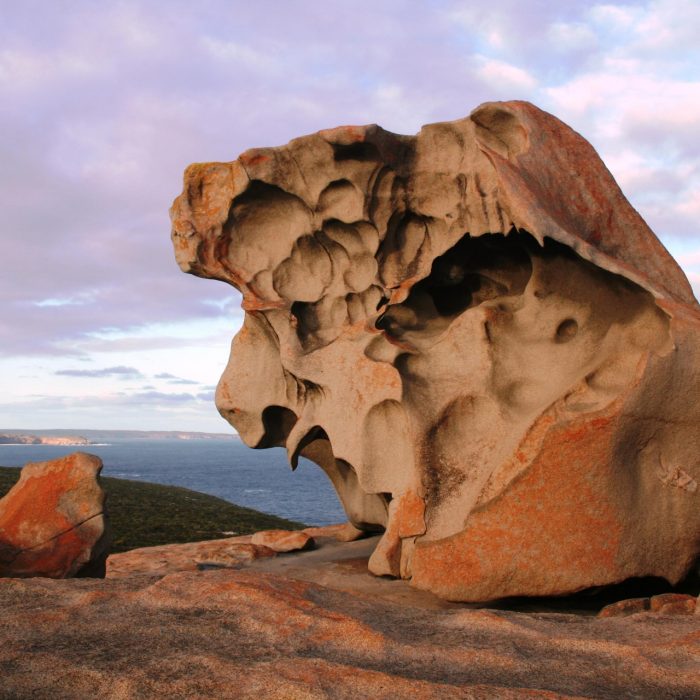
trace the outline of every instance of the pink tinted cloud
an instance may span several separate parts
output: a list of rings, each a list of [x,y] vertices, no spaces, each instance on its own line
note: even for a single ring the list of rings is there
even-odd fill
[[[0,278],[0,354],[68,353],[96,332],[110,327],[127,331],[155,323],[231,314],[211,303],[230,295],[229,289],[183,276],[172,261],[166,209],[181,187],[181,172],[188,162],[231,159],[250,146],[282,144],[295,136],[342,123],[377,122],[394,131],[414,132],[425,122],[462,117],[483,100],[527,98],[568,120],[598,147],[628,189],[628,194],[660,235],[696,240],[698,164],[696,126],[700,118],[699,71],[685,58],[696,50],[689,38],[697,12],[680,21],[678,2],[589,4],[581,0],[530,4],[508,0],[481,3],[368,2],[340,3],[223,2],[202,3],[18,3],[6,12],[0,30],[0,130],[4,160],[0,178],[4,274]],[[42,307],[46,299],[83,301]],[[637,155],[637,160],[620,158],[624,150]]]

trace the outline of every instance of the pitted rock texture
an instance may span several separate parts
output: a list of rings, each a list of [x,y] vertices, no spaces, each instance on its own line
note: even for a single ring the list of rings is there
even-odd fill
[[[105,495],[97,479],[103,464],[98,457],[83,453],[75,453],[65,457],[45,462],[29,463],[22,469],[19,481],[0,501],[0,577],[24,577],[41,576],[55,578],[78,576],[104,576],[110,536],[105,515]]]
[[[560,121],[526,102],[484,104],[463,120],[425,126],[416,137],[395,135],[375,126],[337,128],[296,139],[284,147],[249,150],[232,163],[196,164],[186,170],[184,188],[171,209],[175,254],[183,271],[230,283],[242,292],[245,318],[215,396],[218,409],[251,447],[285,446],[293,468],[300,454],[316,462],[329,476],[354,527],[385,533],[368,564],[373,573],[410,579],[413,585],[452,600],[483,601],[507,596],[561,594],[645,575],[680,581],[700,552],[700,401],[700,308],[682,271],[625,198],[591,145]]]
[[[442,609],[428,609],[262,572],[222,570],[174,573],[161,578],[143,576],[101,580],[0,579],[0,660],[2,697],[47,699],[214,698],[289,700],[354,700],[359,698],[427,700],[546,698],[636,698],[659,700],[700,696],[700,635],[697,616],[647,614],[607,619],[551,612],[530,614],[453,605]],[[387,586],[404,587],[403,581],[374,580]]]

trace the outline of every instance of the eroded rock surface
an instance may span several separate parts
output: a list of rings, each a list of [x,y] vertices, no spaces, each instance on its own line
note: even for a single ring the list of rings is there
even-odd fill
[[[464,120],[425,126],[416,137],[394,135],[376,126],[336,128],[294,140],[284,147],[249,150],[232,163],[196,164],[186,170],[184,190],[171,209],[176,258],[184,271],[230,283],[241,291],[246,314],[215,396],[219,410],[251,447],[285,446],[293,467],[300,454],[318,463],[331,480],[355,528],[385,532],[368,564],[373,573],[410,579],[413,585],[452,600],[481,601],[507,596],[561,594],[645,575],[680,581],[698,555],[700,546],[700,401],[700,310],[682,271],[628,202],[592,147],[563,123],[526,102],[485,103]]]
[[[59,578],[78,576],[104,576],[109,540],[109,534],[104,511],[105,495],[97,479],[103,464],[98,457],[83,453],[75,453],[65,457],[45,462],[29,463],[22,469],[19,481],[0,501],[0,577],[24,577],[41,576]]]
[[[339,542],[351,542],[363,538],[367,534],[362,530],[358,529],[349,522],[341,524],[304,528],[304,532],[310,536],[316,538],[332,538]]]
[[[667,593],[650,597],[629,599],[619,601],[606,606],[597,614],[602,618],[628,615],[649,612],[667,615],[690,615],[695,614],[698,602],[696,597],[688,594],[674,593]]]
[[[364,536],[363,532],[356,529],[349,522],[335,525],[306,528],[302,531],[282,530],[266,530],[252,534],[219,539],[140,548],[110,555],[107,560],[106,574],[110,579],[134,575],[164,575],[184,571],[206,570],[213,568],[240,568],[259,560],[275,557],[277,553],[295,552],[313,549],[317,540],[322,541],[350,542]]]
[[[312,536],[305,532],[301,531],[275,530],[268,530],[255,533],[250,541],[254,544],[268,547],[274,551],[280,553],[311,549],[315,546],[315,542]]]
[[[697,615],[665,615],[652,613],[607,619],[551,612],[528,614],[503,610],[474,609],[442,601],[443,608],[416,604],[423,592],[408,588],[411,600],[390,589],[408,589],[404,581],[371,577],[366,570],[353,574],[391,591],[384,597],[288,577],[279,572],[218,570],[96,580],[0,579],[0,661],[2,696],[10,698],[172,698],[259,698],[284,700],[427,699],[592,698],[691,698],[700,696],[700,634]],[[252,566],[286,562],[297,557],[317,558],[321,552],[314,551],[253,562]],[[353,549],[363,541],[338,546]],[[314,565],[306,564],[306,574],[311,575]]]
[[[257,559],[275,556],[276,552],[271,548],[252,543],[251,535],[220,539],[140,548],[112,555],[107,560],[106,575],[111,579],[139,574],[157,575],[161,576],[182,571],[193,571],[214,568],[238,568]]]

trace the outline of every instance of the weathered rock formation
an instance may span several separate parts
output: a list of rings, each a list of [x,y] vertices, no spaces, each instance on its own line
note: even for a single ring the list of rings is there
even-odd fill
[[[0,501],[0,577],[24,577],[41,576],[55,578],[78,576],[104,576],[109,539],[104,510],[105,495],[97,479],[103,464],[98,457],[83,453],[74,453],[65,457],[45,462],[29,463],[22,469],[19,481]]]
[[[171,209],[175,254],[183,271],[233,284],[241,291],[246,315],[215,397],[219,410],[251,447],[285,446],[293,467],[301,454],[319,464],[333,483],[351,522],[359,529],[385,531],[369,563],[370,571],[410,579],[413,585],[452,600],[481,601],[507,596],[560,594],[638,576],[659,576],[676,583],[700,553],[700,401],[700,309],[681,270],[626,199],[590,144],[560,121],[525,102],[483,104],[464,120],[425,126],[416,137],[394,135],[376,126],[337,128],[296,139],[284,147],[248,150],[236,162],[197,164],[186,169],[184,190]]]

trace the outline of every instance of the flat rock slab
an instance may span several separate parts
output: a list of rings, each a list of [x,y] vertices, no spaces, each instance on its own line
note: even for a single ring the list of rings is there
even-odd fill
[[[269,548],[278,553],[283,553],[311,549],[315,546],[314,538],[309,534],[303,531],[276,530],[268,530],[257,532],[253,535],[251,541],[253,545],[264,546]]]
[[[243,535],[227,538],[195,542],[177,543],[153,547],[140,548],[112,555],[107,559],[107,576],[112,578],[139,574],[164,575],[181,571],[192,571],[207,568],[239,568],[260,559],[274,557],[279,553],[309,550],[315,546],[316,538],[325,545],[324,549],[328,549],[328,541],[344,542],[351,541],[365,535],[348,523],[328,526],[308,528],[302,531],[276,530],[261,531],[252,535]]]
[[[103,580],[0,579],[0,670],[3,697],[22,698],[242,698],[302,699],[341,698],[571,698],[687,698],[700,696],[700,619],[695,615],[668,616],[648,614],[606,619],[566,614],[532,614],[459,606],[432,610],[332,588],[262,571],[226,569]]]
[[[111,555],[107,559],[107,577],[114,578],[141,574],[162,576],[182,571],[193,571],[208,568],[238,568],[257,559],[276,556],[276,552],[267,547],[251,543],[251,535],[214,540],[147,547]]]
[[[303,532],[315,538],[331,538],[341,542],[349,542],[357,540],[367,536],[367,533],[355,527],[349,522],[325,526],[313,527],[304,528]]]

